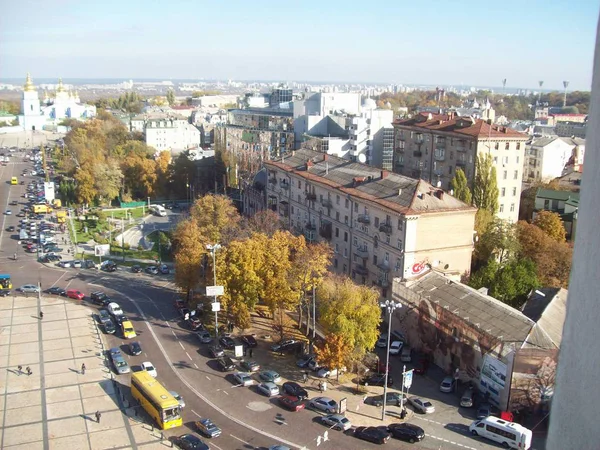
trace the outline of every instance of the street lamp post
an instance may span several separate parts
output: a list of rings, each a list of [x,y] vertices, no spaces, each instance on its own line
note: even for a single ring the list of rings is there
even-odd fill
[[[213,267],[214,285],[215,288],[217,284],[216,279],[216,250],[221,248],[221,244],[217,244],[211,245],[209,244],[205,247],[211,252],[213,260]],[[218,338],[218,312],[217,308],[214,308],[215,316],[215,337]],[[214,304],[218,303],[217,302],[217,295],[215,292],[214,299]]]
[[[401,305],[391,300],[387,300],[379,305],[383,308],[386,308],[388,313],[388,327],[386,352],[386,358],[384,387],[382,415],[381,420],[385,420],[387,397],[388,380],[389,370],[389,356],[390,350],[391,328],[392,317],[395,310],[401,308]]]

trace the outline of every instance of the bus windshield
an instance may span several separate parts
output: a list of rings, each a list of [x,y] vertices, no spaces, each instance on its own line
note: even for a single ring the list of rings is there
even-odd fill
[[[0,274],[0,288],[3,289],[8,289],[12,288],[12,285],[10,275],[6,274]]]
[[[181,413],[180,407],[174,407],[176,408],[171,408],[163,410],[163,421],[168,421],[172,420],[177,419],[180,417],[180,411]]]

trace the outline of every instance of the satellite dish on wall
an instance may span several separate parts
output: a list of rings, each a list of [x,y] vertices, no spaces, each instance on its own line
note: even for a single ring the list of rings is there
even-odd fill
[[[359,154],[358,159],[358,160],[360,163],[364,163],[366,162],[366,158],[365,154]]]

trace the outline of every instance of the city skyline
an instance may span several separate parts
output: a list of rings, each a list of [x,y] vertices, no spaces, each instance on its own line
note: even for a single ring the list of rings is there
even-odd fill
[[[544,81],[544,90],[562,90],[562,80],[569,80],[569,91],[590,89],[594,38],[599,5],[588,0],[567,6],[556,1],[520,3],[511,0],[498,5],[463,1],[460,8],[439,1],[428,2],[428,8],[400,2],[379,2],[378,8],[357,8],[358,4],[335,1],[322,4],[308,0],[300,11],[289,5],[271,2],[258,9],[238,0],[226,4],[197,5],[177,0],[166,9],[142,2],[86,4],[65,0],[49,11],[36,0],[7,4],[0,25],[0,78],[23,78],[28,71],[37,79],[61,76],[65,79],[141,79],[326,80],[330,83],[387,83],[415,85],[498,86],[505,77],[508,87],[536,89],[539,79]],[[20,20],[26,18],[26,27]]]

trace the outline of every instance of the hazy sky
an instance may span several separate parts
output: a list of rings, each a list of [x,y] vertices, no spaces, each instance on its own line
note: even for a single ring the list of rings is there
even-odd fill
[[[507,86],[536,88],[539,80],[544,80],[544,89],[562,89],[562,80],[570,80],[570,89],[590,90],[592,60],[599,6],[597,0],[578,0],[570,2],[552,0],[452,1],[448,0],[410,1],[303,0],[294,2],[262,0],[162,0],[47,1],[19,0],[4,2],[0,19],[0,78],[23,77],[28,70],[36,78],[198,78],[380,82],[500,86],[503,78],[507,79]]]

